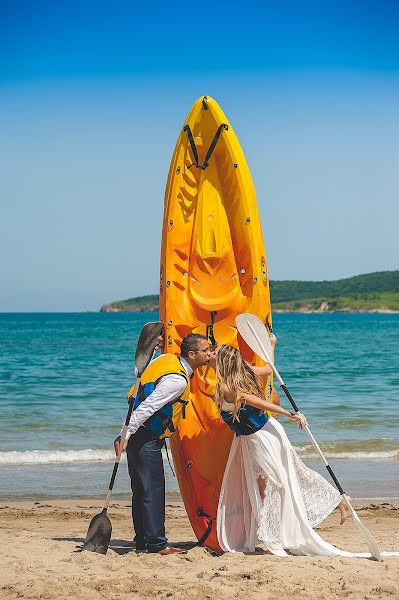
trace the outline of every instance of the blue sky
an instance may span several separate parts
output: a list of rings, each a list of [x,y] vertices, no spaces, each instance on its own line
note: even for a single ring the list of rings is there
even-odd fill
[[[164,189],[169,163],[180,128],[193,101],[203,93],[214,97],[221,105],[240,139],[256,186],[271,279],[333,279],[367,272],[399,268],[398,224],[399,220],[399,4],[395,2],[238,2],[142,4],[138,9],[133,2],[2,2],[0,6],[0,311],[94,310],[109,301],[158,291],[159,252]]]

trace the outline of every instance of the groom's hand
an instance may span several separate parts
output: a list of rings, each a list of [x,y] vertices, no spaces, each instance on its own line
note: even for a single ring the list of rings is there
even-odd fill
[[[114,441],[114,447],[116,456],[118,456],[120,449],[121,438],[119,435]]]
[[[119,452],[121,440],[121,436],[118,436],[114,441],[114,447],[116,455],[117,456]],[[126,437],[122,448],[122,452],[125,452],[127,448],[128,444],[128,439],[127,441]]]

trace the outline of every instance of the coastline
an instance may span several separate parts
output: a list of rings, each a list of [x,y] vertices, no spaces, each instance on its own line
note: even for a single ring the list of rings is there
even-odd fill
[[[111,546],[106,556],[85,552],[75,552],[83,541],[91,518],[102,509],[101,500],[80,500],[63,500],[46,502],[0,503],[0,517],[3,533],[0,568],[0,587],[3,599],[11,599],[23,597],[52,599],[84,597],[88,600],[138,598],[185,598],[189,595],[205,600],[249,597],[254,598],[298,598],[309,600],[319,597],[335,599],[371,597],[375,599],[399,598],[399,583],[397,579],[398,558],[388,557],[381,563],[364,559],[333,557],[290,557],[283,559],[265,553],[232,553],[219,556],[195,545],[195,539],[181,502],[166,502],[167,533],[171,543],[180,545],[188,549],[187,555],[163,557],[156,555],[135,554],[133,549],[129,502],[111,502],[108,514],[113,526]],[[381,549],[386,551],[399,550],[399,501],[386,502],[355,502],[360,517],[378,541]],[[350,551],[368,551],[358,530],[349,518],[341,527],[336,510],[317,529],[322,536],[330,542]]]
[[[284,314],[336,314],[340,313],[347,314],[399,314],[399,310],[395,310],[382,308],[380,309],[358,310],[351,308],[334,310],[314,309],[307,309],[303,308],[297,310],[287,309],[278,309],[273,308],[273,313]],[[154,307],[143,309],[138,309],[124,310],[115,308],[105,309],[101,308],[98,312],[103,313],[135,313],[158,312],[158,307]]]
[[[287,307],[280,307],[278,302],[272,304],[272,312],[284,314],[288,313],[297,314],[390,314],[399,314],[399,310],[388,308],[383,306],[366,308],[366,307],[347,306],[331,308],[331,299],[320,301],[316,306],[305,300],[301,305],[300,302],[293,303]],[[134,313],[157,312],[159,311],[158,303],[145,306],[132,304],[119,307],[117,302],[101,306],[97,313]]]
[[[94,499],[100,503],[103,499],[115,459],[110,452],[111,458],[103,461],[83,461],[35,463],[18,464],[12,463],[0,464],[0,503],[34,501],[49,503],[54,500],[71,499]],[[375,458],[376,453],[370,452],[370,443],[361,453],[358,445],[349,452],[341,452],[350,458],[339,458],[326,447],[326,454],[343,488],[354,499],[367,499],[371,502],[399,498],[399,468],[398,451],[396,447],[393,457]],[[131,496],[127,466],[123,457],[113,495],[115,501],[129,501]],[[177,482],[168,464],[167,457],[163,454],[167,499],[173,501],[181,500]],[[308,454],[294,442],[295,447],[307,466],[329,479],[324,466],[318,456]],[[389,454],[392,452],[382,450],[380,454]],[[35,456],[35,452],[27,453]],[[67,455],[74,452],[66,451]],[[297,433],[292,430],[291,435]]]
[[[399,314],[399,311],[395,310],[387,309],[380,309],[358,310],[351,308],[346,309],[332,310],[325,310],[317,309],[313,310],[309,309],[300,309],[296,310],[286,309],[273,309],[273,314],[277,313],[280,314],[339,314]]]

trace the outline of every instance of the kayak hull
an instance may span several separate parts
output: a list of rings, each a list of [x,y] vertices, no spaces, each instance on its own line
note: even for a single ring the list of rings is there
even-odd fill
[[[237,334],[235,318],[238,313],[251,312],[271,325],[271,312],[266,257],[253,182],[242,150],[232,127],[218,104],[211,97],[197,99],[190,111],[179,136],[171,162],[165,194],[160,277],[160,317],[165,324],[166,338],[166,351],[178,354],[182,338],[190,332],[205,334],[211,322],[211,311],[217,311],[213,331],[218,344],[228,343],[238,347],[246,359],[255,364],[262,364]],[[221,485],[233,435],[221,418],[213,402],[215,373],[209,366],[197,370],[191,382],[191,402],[171,441],[172,454],[179,486],[189,519],[197,538],[214,551],[220,551],[215,521]],[[220,127],[220,134],[210,155],[209,151]],[[201,168],[209,154],[209,165]]]

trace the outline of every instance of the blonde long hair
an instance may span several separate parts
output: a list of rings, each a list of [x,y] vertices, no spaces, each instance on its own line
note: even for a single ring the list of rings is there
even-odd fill
[[[221,411],[224,397],[221,385],[223,382],[234,398],[233,421],[238,419],[238,414],[242,405],[245,401],[241,395],[243,392],[253,394],[266,401],[266,395],[260,379],[242,358],[238,350],[228,344],[224,344],[219,347],[216,359],[216,375],[215,402],[219,411]]]

